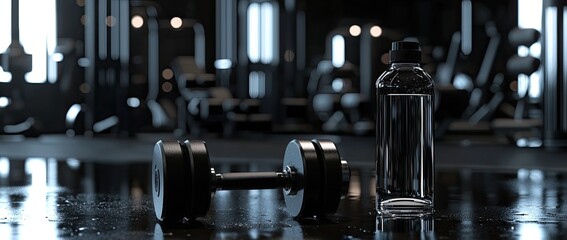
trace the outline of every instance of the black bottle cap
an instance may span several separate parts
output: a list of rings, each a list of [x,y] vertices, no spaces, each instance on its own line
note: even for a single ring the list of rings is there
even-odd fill
[[[389,53],[390,53],[390,63],[405,62],[414,62],[421,63],[421,52],[420,47],[418,42],[404,41],[398,41],[396,42],[392,42],[392,48]]]

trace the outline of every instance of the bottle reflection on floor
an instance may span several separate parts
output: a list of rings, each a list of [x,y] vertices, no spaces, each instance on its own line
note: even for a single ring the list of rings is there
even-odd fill
[[[434,226],[433,215],[428,215],[424,216],[391,217],[376,216],[376,233],[377,235],[397,233],[412,233],[433,234],[434,230]]]

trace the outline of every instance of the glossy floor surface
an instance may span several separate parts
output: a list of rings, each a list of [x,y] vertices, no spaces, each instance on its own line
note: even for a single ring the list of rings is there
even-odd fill
[[[292,219],[287,213],[280,190],[219,191],[215,195],[207,216],[194,222],[183,224],[163,224],[155,219],[149,185],[151,156],[138,153],[126,154],[129,150],[146,148],[154,140],[94,140],[66,140],[46,138],[21,141],[3,141],[0,151],[7,157],[0,157],[0,238],[44,239],[80,237],[110,239],[151,239],[204,238],[239,239],[278,238],[293,239],[310,238],[321,239],[370,238],[378,239],[398,237],[437,239],[567,239],[567,153],[546,151],[539,149],[520,149],[503,144],[437,144],[438,162],[435,191],[435,214],[426,217],[404,218],[384,218],[377,216],[374,210],[374,183],[372,158],[371,139],[350,137],[335,139],[343,157],[351,159],[352,173],[349,195],[342,200],[336,214],[324,218]],[[219,171],[263,171],[280,169],[277,157],[283,153],[281,138],[271,138],[255,145],[250,141],[219,140],[217,145],[211,143],[213,166]],[[42,147],[41,143],[50,146],[44,157],[29,145]],[[72,146],[84,147],[86,143],[93,153],[68,148]],[[122,152],[111,151],[121,146],[130,146]],[[120,153],[131,158],[122,159]],[[253,157],[244,160],[247,153]]]

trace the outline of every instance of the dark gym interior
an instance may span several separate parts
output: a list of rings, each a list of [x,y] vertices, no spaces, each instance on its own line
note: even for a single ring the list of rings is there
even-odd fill
[[[348,239],[417,238],[434,239],[562,239],[567,237],[567,114],[567,0],[401,0],[395,1],[337,0],[1,0],[0,5],[0,239],[51,239],[80,237],[110,239],[171,239],[175,238],[252,239]],[[434,79],[434,213],[420,216],[386,217],[376,213],[376,118],[382,113],[376,105],[376,79],[389,68],[390,43],[401,40],[420,42],[422,67]],[[336,158],[336,171],[331,173],[327,165],[309,167],[309,151],[292,148],[306,143]],[[299,209],[289,193],[300,194],[310,202]],[[306,166],[296,172],[285,168],[304,157]],[[161,221],[161,212],[177,216],[179,221]],[[333,211],[309,215],[320,204]],[[295,218],[295,210],[309,213]],[[163,167],[155,161],[164,158]]]

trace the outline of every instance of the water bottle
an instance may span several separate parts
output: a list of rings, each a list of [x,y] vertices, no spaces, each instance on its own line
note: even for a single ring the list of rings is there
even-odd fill
[[[418,42],[401,41],[392,43],[392,48],[390,52],[390,67],[376,81],[377,98],[376,113],[376,208],[378,214],[387,216],[418,215],[422,216],[432,213],[434,198],[434,123],[433,119],[434,107],[434,83],[430,75],[421,68],[421,50]]]

